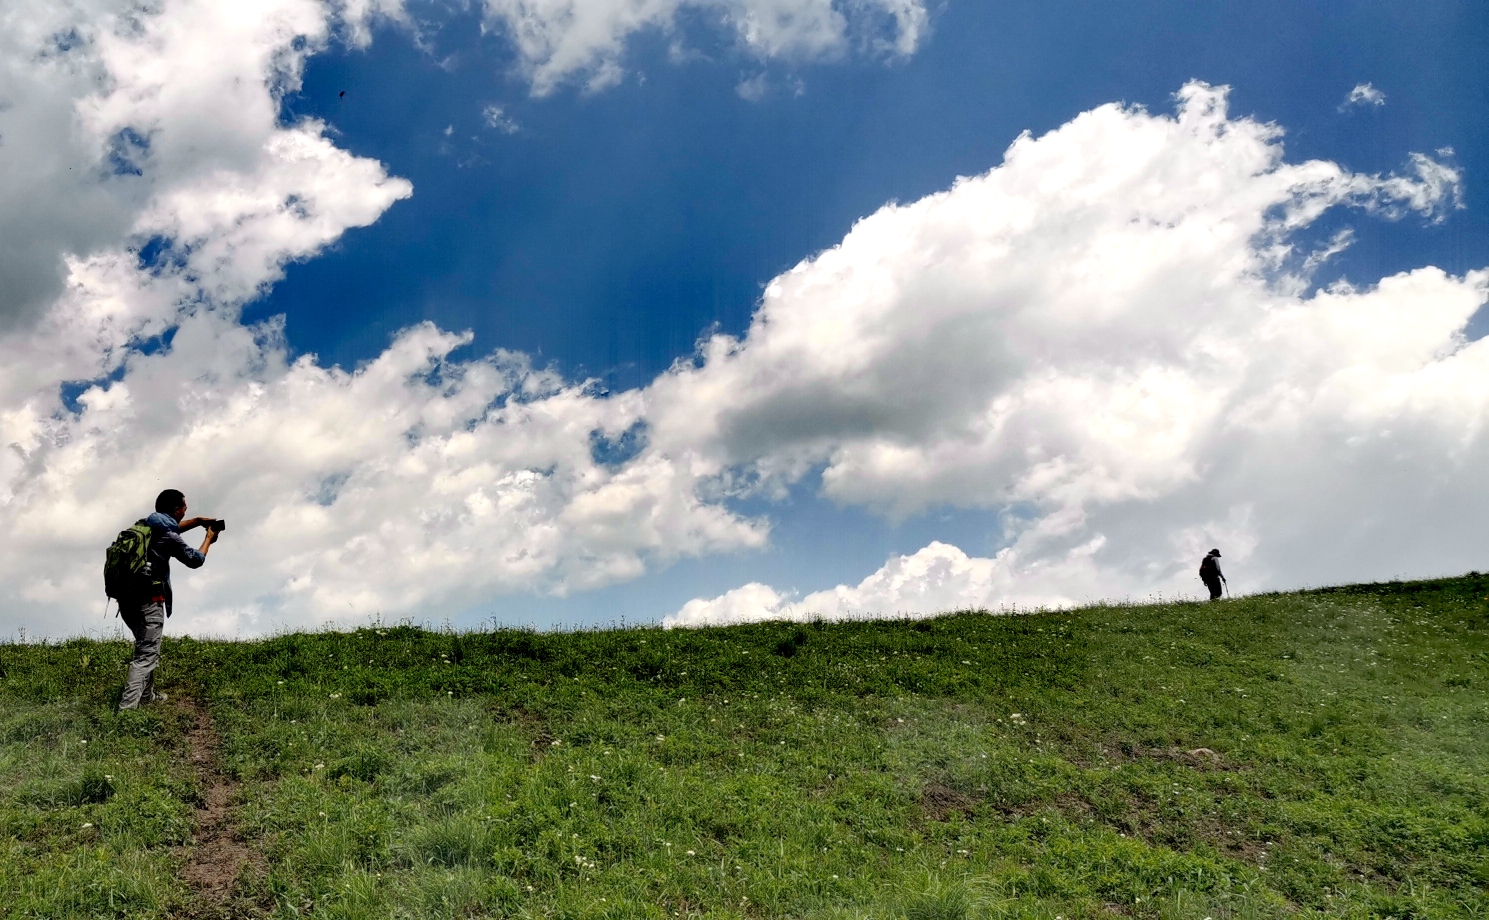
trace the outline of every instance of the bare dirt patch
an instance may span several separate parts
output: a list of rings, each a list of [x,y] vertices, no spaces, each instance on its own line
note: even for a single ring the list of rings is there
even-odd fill
[[[924,787],[918,804],[922,816],[927,820],[936,822],[945,821],[956,815],[968,813],[976,804],[976,800],[965,793],[938,782],[931,782]]]
[[[239,888],[240,879],[248,872],[262,873],[263,858],[239,837],[234,826],[233,815],[234,802],[240,783],[222,769],[219,756],[220,742],[207,709],[196,701],[186,700],[181,703],[191,724],[186,737],[188,755],[202,792],[193,817],[192,843],[186,851],[180,874],[196,895],[201,909],[188,912],[189,917],[249,916],[247,912],[235,910],[224,911],[227,901]]]

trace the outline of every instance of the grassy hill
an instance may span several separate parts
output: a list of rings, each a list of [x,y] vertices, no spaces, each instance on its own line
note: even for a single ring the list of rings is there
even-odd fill
[[[1114,606],[1014,617],[962,614],[918,621],[538,634],[515,631],[454,635],[403,627],[284,636],[251,644],[168,639],[161,682],[172,702],[121,716],[112,713],[129,651],[122,641],[0,647],[0,915],[8,917],[299,917],[812,918],[1113,917],[1482,917],[1489,913],[1489,630],[1489,576],[1364,586],[1200,604]]]

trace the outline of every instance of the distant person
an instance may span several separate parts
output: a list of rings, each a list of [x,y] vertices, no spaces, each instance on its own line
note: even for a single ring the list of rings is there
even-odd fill
[[[146,568],[138,583],[118,596],[120,617],[135,636],[135,650],[119,707],[120,711],[136,709],[141,703],[166,701],[166,696],[154,689],[154,673],[159,665],[161,644],[165,620],[173,613],[173,597],[170,576],[170,559],[175,558],[192,570],[203,565],[209,549],[225,525],[222,521],[209,518],[185,518],[187,507],[184,495],[180,490],[168,489],[161,492],[155,501],[155,511],[141,522],[149,527]],[[207,528],[199,550],[191,548],[180,534],[200,526]]]
[[[1203,559],[1199,569],[1199,576],[1209,590],[1211,602],[1220,599],[1222,595],[1222,585],[1224,581],[1228,585],[1220,567],[1219,560],[1221,554],[1218,549],[1212,549]]]

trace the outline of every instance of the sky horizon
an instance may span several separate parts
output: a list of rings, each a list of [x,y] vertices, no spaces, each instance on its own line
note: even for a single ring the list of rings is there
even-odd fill
[[[22,0],[0,17],[0,529],[7,537],[0,636],[58,637],[103,630],[102,549],[167,486],[186,490],[193,510],[233,522],[201,571],[174,571],[179,606],[168,632],[229,636],[373,621],[556,627],[910,614],[1199,595],[1199,557],[1216,545],[1238,593],[1484,569],[1489,405],[1489,90],[1479,71],[1489,44],[1489,12],[1467,2],[1339,11],[1319,2],[1197,12],[1185,6],[810,0],[575,0],[567,4],[275,0],[250,12],[213,0],[169,0],[148,9],[96,0],[65,7]]]

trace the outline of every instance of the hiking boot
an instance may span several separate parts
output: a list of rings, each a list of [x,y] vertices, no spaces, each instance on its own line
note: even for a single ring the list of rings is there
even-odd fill
[[[168,696],[164,693],[153,690],[151,696],[144,702],[155,703],[163,703],[168,702]]]

